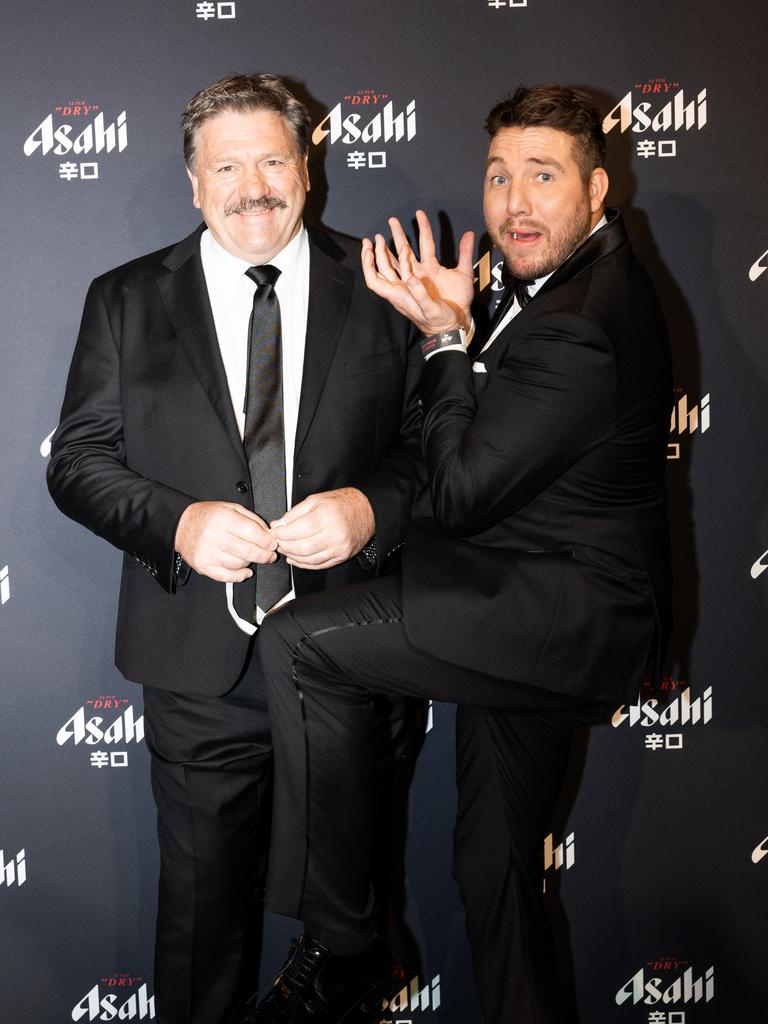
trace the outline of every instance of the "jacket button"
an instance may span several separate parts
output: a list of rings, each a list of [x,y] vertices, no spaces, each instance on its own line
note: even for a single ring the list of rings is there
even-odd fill
[[[245,481],[241,480],[236,483],[236,488],[239,493],[244,494],[248,493],[249,489],[249,485]]]

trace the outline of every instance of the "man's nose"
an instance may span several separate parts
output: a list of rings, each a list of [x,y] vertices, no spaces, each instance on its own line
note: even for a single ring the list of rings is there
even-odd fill
[[[508,188],[506,207],[508,216],[512,217],[517,216],[530,216],[531,210],[531,203],[530,192],[527,186],[524,182],[511,182]]]
[[[269,193],[269,185],[266,177],[257,164],[247,169],[244,185],[250,195],[254,198],[260,198]]]

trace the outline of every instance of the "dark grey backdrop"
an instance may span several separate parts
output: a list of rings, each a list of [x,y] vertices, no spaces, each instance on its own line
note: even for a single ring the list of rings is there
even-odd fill
[[[354,235],[382,229],[389,213],[409,219],[418,206],[440,217],[446,245],[465,228],[482,229],[480,197],[485,111],[519,81],[559,80],[588,86],[615,124],[608,136],[613,193],[662,296],[673,338],[678,396],[688,407],[673,422],[669,463],[676,551],[677,627],[669,667],[670,709],[620,713],[574,751],[571,794],[564,800],[543,865],[554,917],[568,916],[573,952],[572,972],[583,1024],[679,1024],[762,1019],[768,1006],[764,986],[768,813],[765,778],[768,705],[764,684],[768,541],[766,462],[768,248],[765,48],[768,38],[764,0],[673,5],[656,0],[630,5],[598,0],[461,0],[201,3],[191,0],[112,2],[31,0],[5,8],[0,45],[3,304],[0,522],[1,742],[0,749],[0,1019],[22,1024],[55,1024],[71,1020],[152,1019],[150,966],[156,857],[139,691],[111,666],[119,554],[58,514],[44,490],[45,462],[87,284],[98,272],[186,235],[197,222],[180,154],[178,115],[197,88],[234,70],[268,70],[290,75],[311,102],[317,124],[336,106],[361,129],[379,112],[383,120],[354,142],[329,136],[313,150],[312,216]],[[417,986],[425,996],[385,1010],[382,1021],[478,1022],[460,910],[450,872],[450,833],[453,811],[452,710],[437,706],[410,802],[409,916],[423,956]],[[87,128],[101,113],[105,129],[126,112],[112,151],[89,149]],[[284,923],[268,924],[264,972],[274,969],[289,933]],[[411,113],[402,139],[383,137],[387,102],[393,115]],[[43,153],[44,123],[60,131],[55,151]],[[481,285],[495,256],[480,262]]]

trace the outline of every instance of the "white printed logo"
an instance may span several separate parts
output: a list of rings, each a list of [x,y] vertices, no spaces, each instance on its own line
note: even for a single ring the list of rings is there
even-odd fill
[[[575,865],[575,834],[572,832],[565,837],[563,842],[555,846],[552,832],[544,839],[544,873],[543,892],[547,892],[547,873],[563,869],[568,870]]]
[[[748,275],[750,281],[755,282],[768,270],[768,249],[751,265]]]
[[[52,440],[57,428],[54,428],[51,432],[42,442],[40,446],[40,454],[43,458],[47,458],[51,455]]]
[[[138,990],[123,998],[126,993],[107,992],[103,994],[98,983],[76,1003],[71,1012],[71,1020],[75,1022],[84,1019],[88,1021],[141,1020],[155,1020],[155,1003],[154,996],[149,996],[146,983],[142,983]],[[126,983],[134,983],[142,979],[120,978],[102,979],[110,986],[115,985],[122,988]]]
[[[757,579],[764,572],[768,569],[768,549],[752,564],[750,571],[751,579]]]
[[[55,126],[53,114],[49,114],[27,138],[23,147],[25,156],[30,156],[40,149],[42,156],[52,152],[57,155],[65,155],[71,152],[78,155],[94,152],[98,154],[103,152],[110,153],[117,147],[120,153],[127,147],[127,116],[125,110],[120,113],[115,121],[106,124],[103,112],[99,113],[94,119],[83,127],[65,123]]]
[[[212,19],[227,20],[231,20],[236,19],[236,4],[235,0],[226,0],[222,2],[215,3],[210,0],[202,0],[196,4],[196,17],[205,21]]]
[[[643,967],[637,972],[617,991],[615,999],[618,1006],[628,1002],[632,1005],[643,1003],[647,1005],[688,1003],[704,1001],[709,1002],[714,996],[714,967],[710,966],[703,977],[695,978],[692,967],[687,967],[683,974],[670,983],[661,976],[647,976]]]
[[[552,832],[544,840],[544,870],[546,871],[552,868],[558,870],[565,867],[566,871],[574,866],[575,860],[575,837],[572,831],[562,843],[555,847]]]
[[[11,594],[10,587],[10,573],[9,566],[6,565],[0,569],[0,605],[5,605],[10,599]]]
[[[124,109],[113,122],[107,123],[98,105],[79,102],[57,106],[54,111],[62,117],[87,118],[95,111],[100,111],[91,119],[79,124],[73,124],[66,121],[57,123],[52,112],[28,136],[23,145],[24,154],[29,157],[39,152],[42,157],[52,153],[56,156],[67,156],[70,158],[60,163],[58,170],[59,178],[65,181],[84,181],[99,179],[99,164],[97,160],[77,161],[72,158],[90,154],[108,154],[116,150],[121,153],[127,146],[127,115]]]
[[[690,687],[684,681],[665,678],[662,682],[662,689],[680,690],[680,695],[667,703],[659,710],[659,700],[652,698],[629,705],[621,705],[614,713],[611,720],[613,727],[617,728],[625,723],[631,728],[639,725],[643,729],[655,729],[673,726],[708,724],[712,719],[713,690],[711,686],[705,689],[702,696],[692,700]],[[654,731],[644,735],[644,744],[647,750],[683,750],[683,732],[671,732],[663,733]]]
[[[106,695],[86,702],[95,711],[120,711],[107,725],[103,714],[86,716],[86,706],[80,707],[57,732],[56,741],[59,746],[64,746],[71,740],[75,747],[82,743],[91,748],[102,744],[113,749],[115,745],[127,744],[131,742],[140,743],[144,738],[143,716],[135,717],[134,709],[127,699]],[[89,766],[100,768],[106,767],[121,768],[128,767],[128,750],[94,750],[89,753]]]
[[[6,885],[9,887],[15,884],[20,887],[26,882],[27,876],[25,854],[25,849],[20,850],[16,856],[7,861],[5,859],[4,850],[0,849],[0,886]]]
[[[437,1010],[441,1005],[440,982],[439,974],[433,978],[431,983],[420,989],[420,980],[417,974],[388,1002],[385,998],[382,1003],[382,1013],[390,1012],[400,1014],[407,1012],[413,1013],[418,1011]],[[412,1024],[411,1020],[399,1016],[396,1024]]]
[[[409,101],[404,110],[396,111],[394,104],[387,93],[378,93],[370,89],[364,89],[344,97],[344,103],[354,109],[345,113],[341,102],[337,103],[314,129],[311,140],[316,146],[328,138],[330,146],[340,142],[344,145],[356,146],[346,154],[346,165],[354,170],[369,169],[382,169],[387,167],[387,153],[385,149],[365,150],[363,146],[379,146],[392,142],[409,142],[416,136],[416,100]],[[364,106],[369,108],[364,115],[355,109]]]
[[[505,289],[502,280],[503,260],[498,260],[495,264],[491,264],[492,249],[481,255],[473,267],[476,272],[475,281],[478,292],[483,292],[489,285],[493,292],[500,293]]]
[[[342,103],[337,103],[313,131],[312,140],[315,146],[329,136],[330,144],[340,142],[349,145],[358,143],[411,141],[416,135],[416,109],[415,100],[411,100],[407,105],[404,112],[395,113],[394,103],[390,100],[365,123],[363,115],[355,112],[342,116]]]
[[[630,705],[621,705],[614,714],[611,721],[615,729],[627,721],[630,727],[636,726],[647,727],[659,725],[709,723],[712,718],[712,686],[706,688],[702,698],[691,699],[690,686],[684,685],[680,696],[670,701],[661,711],[656,711],[659,701],[655,698],[651,698],[641,703]]]
[[[763,841],[756,846],[751,855],[752,864],[758,864],[762,859],[768,855],[768,835]]]
[[[698,431],[702,434],[708,431],[711,425],[710,416],[710,393],[705,394],[698,405],[689,405],[689,399],[687,394],[683,393],[674,406],[671,414],[670,431],[671,435],[683,436],[687,433],[692,435]],[[667,458],[674,460],[680,459],[681,441],[669,441],[667,448]]]
[[[645,98],[636,102],[632,89],[608,112],[603,121],[603,130],[606,135],[618,126],[621,133],[628,131],[646,136],[636,143],[636,154],[646,160],[652,157],[671,158],[677,157],[677,140],[673,138],[657,139],[646,137],[650,135],[703,129],[707,123],[707,93],[706,88],[700,90],[694,99],[688,98],[678,82],[670,82],[663,78],[655,78],[643,83],[636,83],[633,91]]]
[[[705,128],[707,121],[707,88],[702,89],[695,98],[687,102],[684,90],[681,88],[659,108],[654,113],[654,104],[649,101],[634,103],[632,90],[628,91],[616,106],[610,110],[603,120],[603,130],[606,135],[618,125],[621,133],[631,130],[636,133],[644,133],[650,131],[657,133]]]

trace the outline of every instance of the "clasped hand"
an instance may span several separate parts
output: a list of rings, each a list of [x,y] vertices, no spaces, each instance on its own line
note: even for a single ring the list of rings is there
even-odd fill
[[[281,554],[291,566],[316,570],[329,568],[346,560],[359,552],[375,532],[373,509],[364,494],[355,488],[348,487],[309,495],[270,525],[253,512],[235,503],[218,501],[196,502],[187,507],[180,519],[175,536],[175,549],[196,572],[222,582],[242,582],[253,575],[250,565],[274,562]]]
[[[470,307],[474,293],[473,259],[474,233],[470,231],[463,234],[459,243],[459,256],[456,268],[448,268],[441,265],[436,256],[434,239],[430,223],[425,213],[419,209],[417,214],[419,257],[415,254],[398,219],[393,217],[389,219],[396,256],[389,249],[383,235],[376,234],[373,242],[367,238],[363,239],[361,257],[364,276],[368,287],[410,320],[426,335],[461,328],[468,330],[470,325]]]

